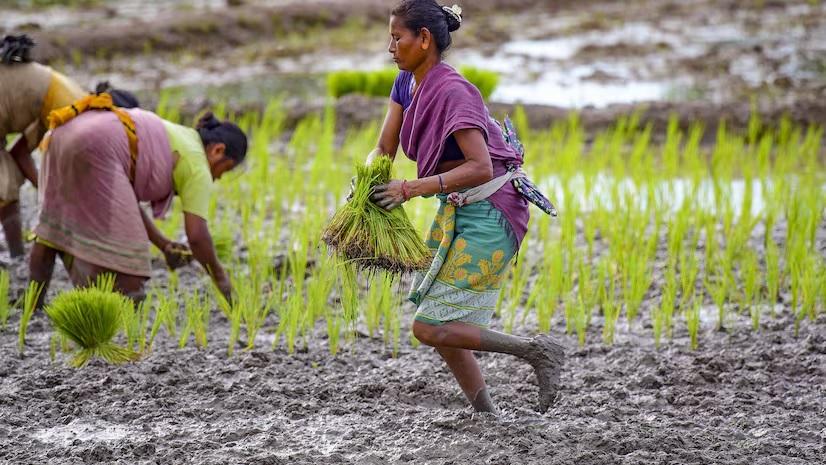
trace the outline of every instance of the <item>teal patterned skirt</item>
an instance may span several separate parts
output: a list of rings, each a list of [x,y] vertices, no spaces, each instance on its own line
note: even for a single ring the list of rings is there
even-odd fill
[[[428,271],[416,275],[408,298],[417,305],[416,320],[427,324],[438,325],[456,321],[487,327],[495,310],[502,281],[516,252],[515,242],[509,233],[507,222],[501,213],[487,200],[459,207],[449,204],[445,195],[438,195],[441,205],[425,241],[435,256]]]

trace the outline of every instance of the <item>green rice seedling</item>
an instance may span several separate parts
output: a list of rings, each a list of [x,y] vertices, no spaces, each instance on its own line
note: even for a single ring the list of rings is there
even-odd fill
[[[773,318],[775,315],[775,307],[778,301],[779,292],[782,280],[780,262],[780,255],[778,247],[774,241],[770,239],[766,243],[766,252],[765,256],[766,264],[766,298]]]
[[[508,301],[504,323],[504,330],[509,333],[512,332],[516,319],[517,310],[522,303],[525,290],[528,284],[528,280],[530,276],[530,268],[525,258],[521,260],[517,260],[511,268],[511,275],[510,284],[507,297]]]
[[[241,318],[242,309],[240,305],[236,304],[237,300],[230,303],[223,294],[215,286],[211,286],[211,290],[220,310],[224,314],[228,321],[230,326],[230,333],[228,341],[227,356],[233,355],[240,336]]]
[[[664,325],[664,314],[663,305],[665,305],[665,301],[664,299],[660,306],[654,306],[652,309],[652,330],[654,338],[655,347],[659,349],[661,342]]]
[[[537,312],[538,327],[541,332],[550,332],[551,321],[556,310],[562,290],[564,269],[564,263],[562,251],[558,247],[548,246],[545,250],[545,256],[538,276],[531,290],[526,307]]]
[[[583,299],[581,294],[577,294],[574,318],[574,325],[576,330],[579,346],[584,347],[586,342],[587,330],[589,325],[591,308],[589,306],[588,302]]]
[[[285,303],[279,307],[280,313],[279,324],[276,331],[276,336],[273,344],[274,348],[282,335],[287,345],[287,350],[291,355],[295,350],[295,344],[298,335],[301,322],[301,313],[304,307],[304,297],[293,290],[289,294]]]
[[[594,216],[592,213],[591,218],[584,219],[586,220],[583,223],[583,234],[586,240],[587,250],[587,256],[592,259],[593,256],[593,250],[596,236],[597,232],[597,221],[594,221]]]
[[[340,267],[340,276],[341,302],[343,311],[342,316],[345,329],[348,336],[354,336],[361,306],[360,304],[358,278],[356,268],[352,263],[343,263]]]
[[[642,250],[636,253],[631,253],[628,258],[627,265],[628,280],[624,292],[626,312],[626,317],[630,328],[632,324],[636,319],[641,305],[653,281],[653,275],[650,264],[648,262],[648,256],[646,250]]]
[[[81,367],[94,357],[100,357],[109,363],[118,364],[136,360],[140,355],[127,347],[120,347],[111,341],[123,327],[125,315],[131,311],[132,302],[120,294],[94,287],[75,289],[58,295],[46,309],[46,313],[61,336],[68,339],[79,347],[70,364],[74,367]]]
[[[716,306],[718,310],[718,319],[716,327],[718,331],[726,326],[726,304],[728,300],[729,294],[731,275],[724,260],[718,258],[709,266],[716,269],[716,274],[712,276],[707,268],[706,276],[704,278],[704,285]]]
[[[355,189],[351,200],[339,209],[323,232],[322,240],[339,255],[365,269],[384,269],[394,272],[401,273],[424,269],[431,263],[432,256],[402,207],[387,211],[374,204],[369,198],[373,187],[391,180],[392,162],[388,157],[379,157],[369,166],[361,165],[357,166],[357,177]]]
[[[158,292],[156,298],[156,309],[147,344],[147,350],[151,350],[155,339],[161,327],[165,326],[168,335],[174,339],[177,337],[177,321],[178,306],[176,298],[174,295],[171,296],[167,294]]]
[[[677,302],[676,298],[677,288],[678,287],[675,272],[673,268],[667,268],[665,275],[665,282],[663,290],[663,295],[662,306],[663,328],[670,339],[672,337],[673,323],[673,315]]]
[[[384,303],[383,299],[384,295],[383,290],[379,283],[380,278],[374,275],[368,287],[364,309],[364,320],[367,327],[368,335],[373,337],[381,323],[381,318],[384,314]]]
[[[136,307],[130,299],[131,305],[123,312],[124,322],[124,328],[126,333],[127,343],[126,347],[139,353],[143,352],[146,344],[147,334],[147,326],[149,319],[149,310],[151,307],[151,295],[140,302]]]
[[[681,297],[679,307],[682,308],[689,304],[690,299],[694,296],[697,276],[699,272],[699,264],[694,251],[696,246],[686,251],[681,255],[680,264]]]
[[[759,265],[758,258],[754,252],[748,251],[743,255],[740,272],[743,292],[742,303],[744,309],[748,309],[751,315],[753,331],[758,331],[760,319],[760,306],[757,302],[757,298],[759,290]]]
[[[327,313],[329,305],[329,300],[336,283],[336,266],[327,254],[322,253],[310,279],[306,284],[307,303],[304,330],[305,345],[307,345],[316,321],[324,317]]]
[[[603,333],[602,331],[603,342],[607,345],[613,345],[614,337],[617,321],[621,312],[621,306],[617,303],[616,294],[616,282],[613,278],[609,277],[610,284],[609,282],[607,297],[602,301],[602,309],[604,318]]]
[[[197,347],[203,349],[207,348],[208,339],[207,334],[209,319],[209,306],[207,301],[201,297],[200,292],[196,290],[186,297],[184,308],[185,312],[185,324],[178,341],[179,348],[184,348],[191,335],[194,339]]]
[[[342,320],[343,320],[340,315],[329,308],[326,318],[326,322],[328,343],[328,349],[331,355],[333,356],[337,355],[339,349]]]
[[[666,132],[666,140],[662,148],[662,171],[665,176],[671,178],[679,175],[680,155],[680,147],[683,134],[679,128],[679,120],[676,114],[670,115]]]
[[[6,329],[7,322],[10,314],[11,306],[9,300],[9,292],[10,278],[7,269],[0,270],[0,330]]]
[[[577,333],[580,346],[584,346],[588,328],[590,324],[591,316],[591,312],[595,303],[595,296],[591,265],[580,258],[578,264],[578,287],[574,317],[574,325]]]
[[[817,316],[817,302],[820,293],[821,279],[819,274],[823,268],[819,263],[819,259],[810,255],[803,262],[799,264],[797,271],[801,296],[801,305],[796,317],[795,328],[795,332],[799,331],[799,325],[801,321],[808,317],[813,322]]]
[[[269,314],[275,309],[277,300],[281,297],[271,292],[268,298],[264,299],[260,306],[253,308],[249,308],[249,316],[245,318],[247,325],[247,343],[246,350],[252,350],[254,347],[255,339],[258,333],[263,326]],[[295,315],[300,317],[302,308]],[[304,303],[302,299],[302,307]],[[292,337],[294,341],[295,336]]]
[[[24,350],[26,333],[29,321],[35,310],[43,286],[40,284],[33,281],[29,283],[23,298],[23,309],[20,320],[18,335],[18,352],[22,355]]]
[[[677,284],[672,272],[666,271],[666,281],[663,290],[660,306],[653,309],[653,314],[652,323],[655,342],[655,346],[659,349],[663,333],[671,337],[672,320],[676,302],[676,294]]]
[[[50,357],[50,361],[54,362],[56,359],[57,351],[62,343],[62,339],[59,333],[55,331],[51,334],[50,339],[50,349],[49,353]]]
[[[392,344],[392,356],[396,357],[398,353],[400,334],[400,313],[402,294],[393,290],[398,288],[400,280],[398,276],[388,276],[389,281],[383,282],[384,298],[386,304],[384,307],[384,333],[383,338],[385,345]]]
[[[371,338],[381,325],[383,333],[383,340],[386,346],[393,337],[393,352],[397,350],[399,327],[398,308],[400,303],[393,289],[398,283],[398,277],[392,274],[384,272],[378,272],[370,277],[370,283],[364,308],[365,323]]]
[[[696,350],[698,347],[698,336],[700,325],[700,310],[701,302],[695,298],[691,299],[695,302],[685,311],[686,324],[690,339],[690,345],[692,350]]]

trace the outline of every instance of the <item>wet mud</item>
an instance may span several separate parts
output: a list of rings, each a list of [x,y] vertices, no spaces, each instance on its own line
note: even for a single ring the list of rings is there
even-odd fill
[[[535,412],[537,389],[530,366],[506,355],[480,354],[480,361],[501,416],[472,414],[448,370],[432,350],[404,344],[396,359],[389,356],[381,341],[363,338],[348,351],[331,358],[321,341],[315,341],[307,351],[293,355],[269,350],[266,339],[260,349],[226,357],[227,324],[216,317],[211,321],[209,350],[179,349],[163,343],[139,363],[115,368],[95,361],[82,370],[67,369],[63,360],[49,362],[47,325],[41,314],[33,320],[25,357],[16,354],[14,335],[5,330],[0,336],[0,462],[18,464],[137,463],[250,464],[443,464],[468,463],[513,464],[711,464],[816,464],[826,457],[826,391],[826,320],[807,326],[794,338],[790,321],[778,320],[765,325],[760,334],[750,332],[745,324],[729,333],[704,333],[699,351],[687,351],[687,335],[678,332],[666,348],[655,350],[646,337],[627,334],[613,348],[590,344],[580,350],[572,338],[563,338],[569,354],[562,376],[561,400],[544,416]]]
[[[473,413],[445,365],[431,348],[413,346],[407,337],[413,310],[410,304],[403,305],[402,340],[396,357],[382,340],[359,333],[336,357],[328,353],[324,326],[320,324],[309,344],[290,356],[279,346],[271,348],[277,320],[271,316],[257,338],[255,349],[228,356],[229,324],[216,309],[209,324],[209,348],[197,351],[192,340],[184,350],[162,329],[151,352],[137,363],[116,367],[95,360],[82,369],[67,368],[67,354],[50,361],[50,325],[41,312],[31,321],[24,356],[17,352],[17,314],[0,334],[0,464],[69,464],[92,463],[133,464],[542,464],[818,464],[826,457],[826,318],[803,322],[797,335],[788,309],[790,296],[783,295],[774,318],[764,317],[759,332],[752,332],[748,315],[733,308],[725,331],[715,330],[716,307],[703,306],[699,349],[690,351],[688,334],[680,321],[659,349],[654,347],[648,311],[630,328],[621,320],[612,347],[600,343],[601,319],[595,314],[585,347],[579,347],[575,337],[564,335],[564,324],[557,315],[551,332],[564,346],[567,354],[558,402],[545,414],[536,413],[538,388],[530,365],[503,354],[478,354],[500,417]],[[9,261],[0,249],[17,291],[25,285],[26,265],[21,261]],[[180,275],[184,290],[203,286],[202,275],[192,266]],[[656,282],[643,308],[657,304],[661,282]],[[66,277],[59,271],[52,292],[69,287]],[[156,284],[166,280],[161,263],[155,263]],[[819,229],[818,242],[826,254],[826,228]],[[536,323],[530,320],[516,332],[525,336]]]

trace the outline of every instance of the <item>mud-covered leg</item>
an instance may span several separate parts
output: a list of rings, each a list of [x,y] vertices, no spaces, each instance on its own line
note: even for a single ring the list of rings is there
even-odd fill
[[[436,347],[448,347],[510,354],[526,360],[534,368],[539,386],[539,410],[544,413],[556,400],[561,370],[564,360],[564,352],[562,346],[546,335],[540,335],[533,338],[525,338],[502,333],[459,322],[454,322],[437,326],[415,321],[413,328],[414,335],[423,343]]]
[[[9,249],[10,256],[14,258],[22,256],[25,252],[23,243],[22,230],[22,226],[19,201],[14,201],[5,204],[0,209],[0,222],[3,228]]]
[[[42,308],[52,275],[57,254],[56,250],[39,243],[35,243],[32,248],[29,259],[29,265],[30,281],[40,284],[41,290],[37,303],[37,308]]]
[[[539,387],[539,411],[545,413],[556,400],[562,367],[564,363],[564,352],[563,347],[549,336],[544,334],[529,338],[524,338],[488,330],[482,330],[480,336],[480,350],[511,354],[526,360],[534,369]]]
[[[472,351],[464,349],[451,348],[447,347],[436,347],[437,352],[440,354],[447,364],[475,411],[480,412],[484,412],[497,413],[497,410],[491,398],[477,361]]]

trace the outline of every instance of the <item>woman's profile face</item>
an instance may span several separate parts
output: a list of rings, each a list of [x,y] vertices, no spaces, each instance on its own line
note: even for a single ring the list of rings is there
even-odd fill
[[[389,25],[390,39],[388,51],[392,56],[399,69],[405,71],[414,71],[426,58],[428,53],[429,43],[426,39],[424,34],[416,34],[405,25],[403,18],[395,16],[391,16]]]
[[[209,165],[211,174],[214,181],[218,180],[227,172],[235,168],[235,162],[231,159],[225,156],[226,145],[222,143],[216,143],[210,145],[206,150],[207,158]]]

